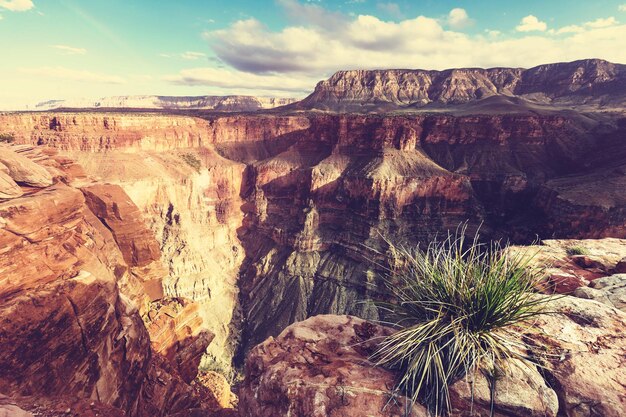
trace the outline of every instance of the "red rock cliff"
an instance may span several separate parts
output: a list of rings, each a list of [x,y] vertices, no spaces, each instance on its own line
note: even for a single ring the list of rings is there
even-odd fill
[[[63,403],[82,409],[81,416],[99,408],[113,407],[111,413],[132,416],[160,416],[202,406],[202,400],[173,367],[181,357],[197,357],[203,353],[210,338],[163,357],[151,350],[151,337],[137,309],[147,306],[150,300],[143,287],[143,273],[157,275],[159,254],[143,251],[131,257],[124,253],[129,234],[120,233],[124,224],[136,247],[150,247],[156,243],[138,216],[125,217],[138,211],[122,190],[104,186],[92,184],[70,160],[56,155],[53,149],[0,145],[0,169],[5,175],[0,202],[0,268],[2,275],[0,282],[0,393],[29,403],[33,397],[39,405],[49,402],[50,407]],[[109,197],[106,204],[91,210],[84,194],[92,198],[97,195]],[[107,214],[104,206],[118,208]],[[176,339],[177,332],[165,331]]]

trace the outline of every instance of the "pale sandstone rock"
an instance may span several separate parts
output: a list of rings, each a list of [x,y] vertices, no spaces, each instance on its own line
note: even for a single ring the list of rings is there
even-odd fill
[[[551,239],[542,241],[541,245],[525,246],[516,246],[509,248],[513,252],[523,254],[531,258],[531,265],[541,270],[546,279],[545,290],[560,293],[573,294],[577,289],[583,288],[578,294],[585,293],[584,287],[597,280],[610,275],[617,267],[619,260],[626,255],[626,239],[605,238],[603,239]],[[573,248],[579,248],[585,251],[587,255],[569,255],[568,251]]]
[[[534,365],[517,360],[510,360],[505,363],[502,373],[496,376],[495,382],[489,381],[482,370],[473,375],[469,375],[453,384],[450,388],[450,394],[452,406],[451,415],[455,417],[490,417],[492,400],[494,407],[494,417],[518,416],[523,417],[556,417],[559,407],[557,395],[546,383]],[[491,384],[495,384],[494,394],[492,399]]]
[[[15,182],[36,187],[46,187],[53,184],[52,176],[45,168],[26,157],[15,152],[8,146],[0,146],[0,161],[8,170],[8,174]]]
[[[5,166],[2,164],[0,164],[0,199],[10,199],[20,197],[23,193],[20,187],[19,187],[8,173],[8,169],[5,171],[1,169]]]
[[[590,298],[626,312],[626,274],[616,274],[611,276],[603,278],[593,281],[590,285],[594,291],[598,291],[600,293],[595,297],[590,297]]]
[[[525,340],[530,343],[547,348],[546,366],[547,382],[557,394],[560,406],[559,413],[569,416],[580,417],[621,417],[626,409],[626,391],[623,386],[626,379],[626,367],[624,361],[626,354],[626,334],[622,331],[626,326],[626,313],[593,301],[566,296],[553,301],[548,305],[550,310],[559,313],[539,316],[532,324],[538,331],[531,332]]]
[[[368,359],[376,345],[376,337],[389,334],[390,330],[349,316],[317,316],[287,327],[277,338],[270,338],[250,351],[246,362],[245,379],[240,392],[240,416],[308,416],[339,415],[343,416],[388,415],[379,408],[381,399],[387,397],[395,379],[390,372],[372,366]],[[530,323],[517,329],[524,342],[532,346],[542,368],[515,360],[507,363],[507,373],[497,374],[493,402],[496,417],[558,416],[591,417],[597,416],[620,417],[626,406],[626,392],[623,385],[626,375],[624,360],[626,352],[626,337],[622,331],[626,323],[626,314],[595,302],[571,297],[556,298],[549,304],[550,314],[541,315]],[[490,384],[482,370],[451,385],[450,395],[453,408],[450,415],[456,417],[489,416],[492,401]],[[334,402],[336,392],[343,393],[342,401]],[[426,415],[421,408],[416,415]]]
[[[0,395],[0,417],[34,417],[33,414],[24,410],[17,405],[15,401],[1,394]]]

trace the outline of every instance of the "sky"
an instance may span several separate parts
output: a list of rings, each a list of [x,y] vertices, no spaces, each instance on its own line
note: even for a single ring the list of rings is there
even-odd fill
[[[398,68],[441,69],[460,67],[530,67],[546,63],[598,58],[626,64],[626,0],[528,0],[520,1],[478,0],[105,0],[0,0],[0,109],[18,109],[30,104],[53,99],[96,99],[100,97],[124,95],[170,95],[185,96],[237,94],[302,98],[311,92],[317,82],[342,69],[375,69]]]

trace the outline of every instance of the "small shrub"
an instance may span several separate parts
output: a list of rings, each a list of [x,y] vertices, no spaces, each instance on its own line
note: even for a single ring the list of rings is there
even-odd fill
[[[387,323],[395,326],[398,331],[382,340],[372,359],[376,364],[394,369],[400,374],[396,388],[405,393],[413,403],[419,401],[426,405],[433,415],[446,415],[450,407],[448,386],[463,376],[477,371],[479,367],[501,371],[503,362],[509,358],[526,359],[521,354],[520,344],[508,327],[525,321],[541,313],[547,299],[534,296],[533,287],[540,278],[539,274],[527,266],[532,257],[525,254],[511,254],[497,243],[485,245],[479,243],[477,234],[472,242],[466,242],[463,229],[458,236],[450,236],[444,242],[432,242],[425,251],[418,248],[411,250],[392,246],[392,255],[401,264],[386,279],[395,301],[381,304],[382,313],[388,316]]]
[[[13,143],[15,139],[13,135],[9,133],[0,133],[0,143]]]
[[[187,154],[182,154],[181,157],[187,164],[193,168],[198,172],[200,171],[201,166],[201,162],[194,154],[190,153],[185,153]]]
[[[232,385],[241,380],[241,376],[237,372],[231,365],[231,364],[221,359],[216,358],[213,354],[205,354],[202,359],[199,368],[199,372],[215,372],[220,374],[225,377],[228,382]]]
[[[584,248],[579,246],[574,246],[566,249],[566,252],[568,256],[584,255],[588,255],[588,251]]]

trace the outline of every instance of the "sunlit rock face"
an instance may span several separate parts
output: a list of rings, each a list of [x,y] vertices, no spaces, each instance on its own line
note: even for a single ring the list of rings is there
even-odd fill
[[[153,279],[145,271],[156,249],[118,217],[132,218],[140,216],[150,228],[160,259],[167,269],[162,284],[165,296],[193,300],[202,306],[199,311],[205,329],[215,335],[204,364],[229,370],[232,353],[231,324],[239,293],[236,282],[245,253],[237,237],[237,230],[242,223],[240,188],[245,164],[221,157],[212,148],[220,142],[237,143],[258,143],[258,149],[272,148],[271,141],[282,142],[289,133],[308,127],[308,118],[266,116],[255,118],[229,116],[208,121],[194,118],[111,114],[98,115],[61,113],[55,114],[24,115],[19,121],[14,115],[4,116],[3,125],[13,124],[12,131],[19,140],[58,146],[82,164],[88,172],[104,181],[119,185],[139,208],[141,213],[125,213],[123,204],[113,207],[108,201],[118,190],[115,185],[95,186],[84,191],[90,205],[113,225],[112,231],[128,238],[123,254],[131,260],[138,260],[135,270],[143,268],[142,278],[150,285]]]
[[[146,329],[140,313],[146,313],[152,301],[163,296],[149,291],[160,288],[164,270],[155,240],[139,216],[137,208],[119,187],[95,183],[70,159],[57,155],[56,150],[25,145],[12,146],[0,145],[0,159],[8,175],[21,192],[0,197],[0,271],[0,310],[1,314],[0,339],[0,392],[12,401],[0,405],[2,411],[19,412],[16,402],[30,410],[42,407],[48,411],[76,407],[89,416],[105,411],[109,415],[160,416],[202,406],[202,401],[188,383],[187,372],[173,368],[180,356],[193,358],[203,355],[210,339],[192,343],[179,340],[177,353],[161,355],[151,349],[151,333]],[[181,331],[163,329],[161,338],[170,339]],[[185,324],[192,336],[200,333],[191,319]],[[18,167],[28,167],[36,176],[24,176]],[[188,310],[184,317],[194,316]]]
[[[624,106],[625,102],[626,66],[596,59],[566,63],[542,65],[530,69],[512,68],[495,68],[491,69],[471,68],[453,69],[441,71],[417,70],[363,70],[339,71],[327,80],[320,82],[310,96],[295,104],[296,108],[342,111],[375,111],[430,106],[434,110],[441,106],[455,105],[484,100],[484,104],[505,106],[509,110],[520,104],[579,105],[583,104]]]

